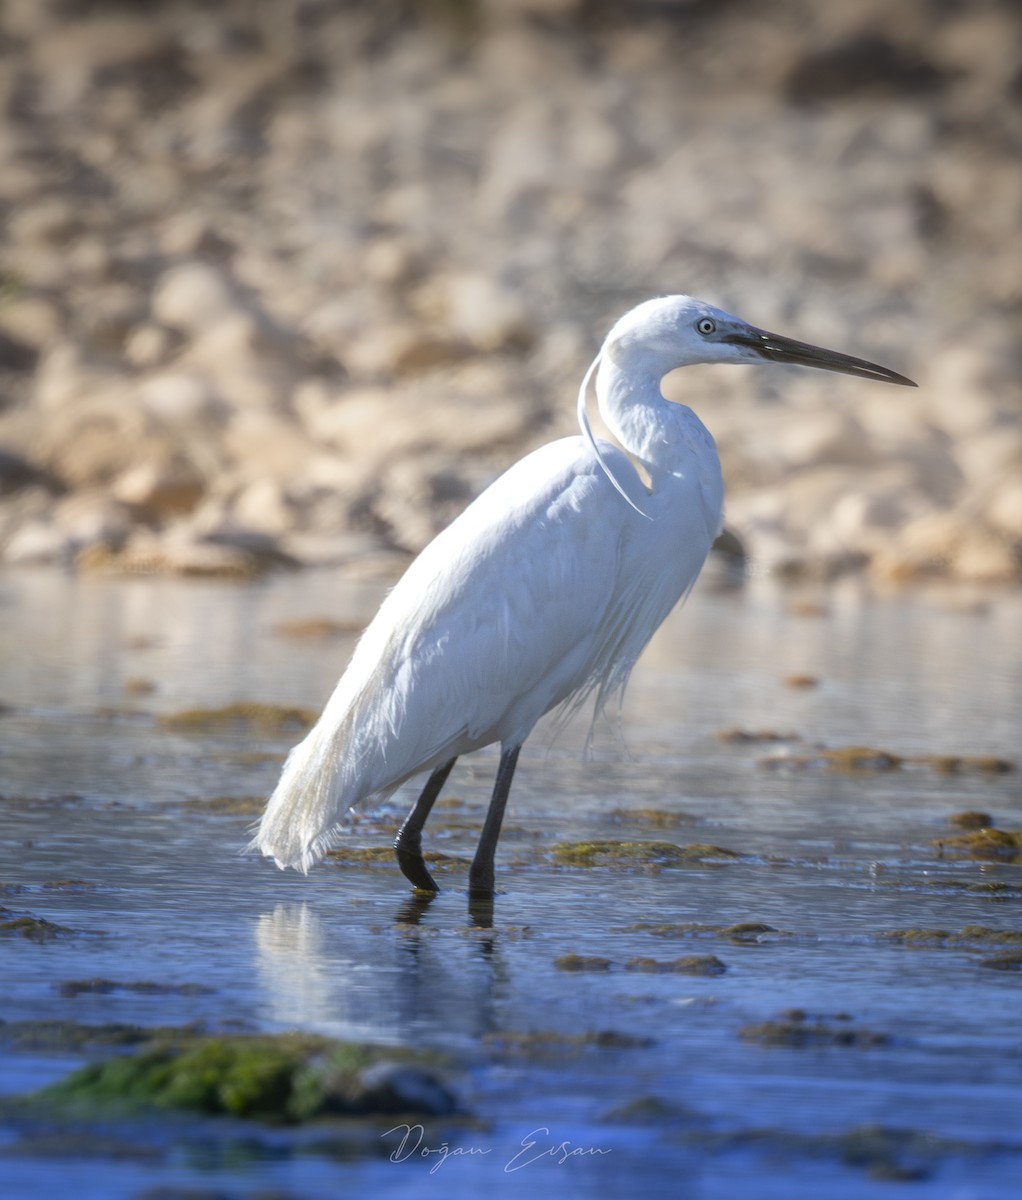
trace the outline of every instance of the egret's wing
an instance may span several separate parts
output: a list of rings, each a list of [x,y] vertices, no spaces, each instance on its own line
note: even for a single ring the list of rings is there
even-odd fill
[[[491,741],[524,738],[538,718],[585,683],[593,667],[594,639],[613,600],[619,575],[622,525],[630,510],[611,488],[577,438],[545,446],[513,467],[425,549],[384,603],[363,644],[374,661],[367,684],[376,697],[366,708],[385,715],[387,740],[395,747],[390,766],[417,769],[440,752],[454,754]],[[638,479],[624,455],[623,464]]]

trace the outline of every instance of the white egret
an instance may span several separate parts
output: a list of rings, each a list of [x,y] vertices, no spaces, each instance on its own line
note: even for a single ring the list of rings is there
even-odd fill
[[[421,829],[457,757],[496,742],[502,747],[496,781],[468,883],[473,897],[493,895],[495,850],[519,750],[538,720],[551,709],[595,695],[597,709],[623,688],[639,655],[668,613],[691,588],[722,525],[723,485],[715,441],[692,410],[662,397],[660,380],[673,369],[695,363],[794,363],[913,387],[912,381],[876,364],[765,332],[698,299],[679,295],[645,301],[615,323],[583,381],[578,400],[582,435],[558,440],[531,453],[503,474],[421,552],[382,603],[316,725],[290,754],[251,845],[280,865],[307,871],[334,841],[345,812],[369,797],[385,796],[416,774],[429,772],[427,783],[396,837],[395,850],[402,873],[419,890],[438,891],[422,857]],[[585,397],[593,371],[600,414],[620,445],[594,439],[585,416]]]

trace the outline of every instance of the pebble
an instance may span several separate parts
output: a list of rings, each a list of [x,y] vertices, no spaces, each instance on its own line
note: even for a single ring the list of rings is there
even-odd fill
[[[180,462],[146,462],[130,468],[116,479],[111,488],[111,496],[143,519],[159,521],[191,512],[204,494],[206,482],[201,473],[191,464]]]
[[[157,322],[187,334],[201,334],[218,323],[234,315],[237,306],[232,290],[221,272],[204,262],[190,262],[178,265],[165,272],[157,282],[152,294],[151,307],[153,317]]]

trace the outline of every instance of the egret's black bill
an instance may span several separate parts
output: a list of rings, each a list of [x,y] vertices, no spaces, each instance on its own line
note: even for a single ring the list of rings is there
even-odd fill
[[[749,347],[768,361],[806,366],[900,385],[917,387],[913,381],[902,375],[879,365],[852,356],[804,343],[782,336],[756,329],[728,335],[721,340],[731,343]]]

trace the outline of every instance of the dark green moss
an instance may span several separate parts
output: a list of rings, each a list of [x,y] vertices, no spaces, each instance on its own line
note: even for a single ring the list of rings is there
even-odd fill
[[[400,1093],[368,1069],[396,1060],[411,1061],[416,1056],[387,1048],[339,1042],[313,1035],[286,1034],[275,1036],[203,1036],[144,1046],[139,1051],[84,1066],[58,1083],[33,1095],[36,1102],[72,1111],[127,1113],[156,1109],[176,1110],[254,1119],[270,1123],[293,1124],[329,1114],[352,1116],[395,1111],[395,1102],[414,1112],[413,1088]],[[438,1080],[432,1080],[438,1092],[444,1091]]]

